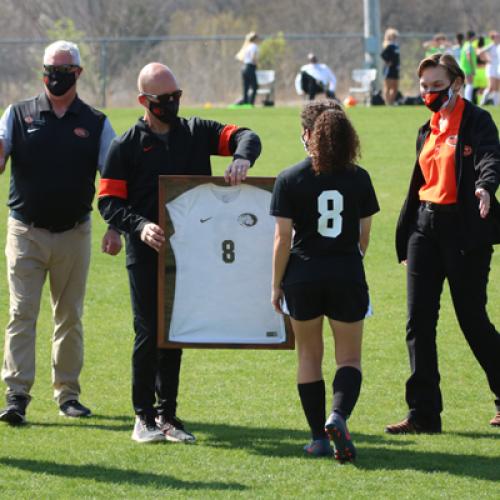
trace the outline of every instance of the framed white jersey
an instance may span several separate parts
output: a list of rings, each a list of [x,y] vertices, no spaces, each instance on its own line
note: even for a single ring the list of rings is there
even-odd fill
[[[253,178],[237,186],[228,186],[223,178],[199,176],[160,176],[160,224],[165,231],[166,243],[159,257],[159,318],[158,339],[160,347],[205,347],[293,349],[294,341],[288,318],[276,313],[270,304],[270,289],[274,232],[274,219],[269,213],[274,178]]]

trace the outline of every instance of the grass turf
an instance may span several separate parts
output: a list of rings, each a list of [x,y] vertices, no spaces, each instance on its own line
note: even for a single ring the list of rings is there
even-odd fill
[[[21,429],[0,425],[0,498],[147,497],[173,495],[180,497],[234,497],[443,498],[498,498],[500,471],[500,432],[487,424],[493,413],[492,398],[483,374],[459,331],[447,289],[443,295],[438,339],[445,409],[442,436],[384,436],[383,426],[405,416],[404,383],[409,371],[405,343],[405,271],[396,261],[393,242],[395,222],[407,187],[413,162],[416,129],[429,116],[424,108],[354,108],[348,111],[361,137],[363,156],[359,163],[370,171],[383,210],[375,217],[366,266],[375,316],[366,322],[364,346],[364,382],[359,403],[349,423],[360,456],[355,465],[340,466],[327,459],[312,460],[302,456],[302,445],[310,439],[295,388],[295,352],[184,350],[178,413],[199,439],[193,446],[166,444],[140,447],[130,440],[133,421],[130,402],[130,360],[133,332],[123,253],[115,259],[100,252],[100,239],[106,228],[96,212],[93,216],[93,249],[84,320],[86,340],[85,366],[82,375],[82,401],[93,409],[95,416],[83,422],[59,418],[50,387],[50,302],[45,289],[37,333],[37,375],[28,412],[29,425]],[[185,115],[193,114],[252,127],[263,138],[263,153],[251,174],[274,176],[284,167],[303,159],[297,108],[258,108],[251,110],[185,110]],[[494,254],[489,289],[489,312],[494,323],[500,326],[500,261]],[[122,132],[140,115],[140,110],[110,110],[109,115],[117,132]],[[325,331],[326,345],[324,375],[329,387],[335,369],[329,332]],[[0,326],[8,320],[8,293],[5,278],[0,281]],[[0,248],[5,245],[6,206],[0,207]],[[214,159],[214,174],[221,175],[229,159]],[[7,200],[8,174],[0,178],[0,195]],[[500,111],[493,110],[495,121],[500,124]]]

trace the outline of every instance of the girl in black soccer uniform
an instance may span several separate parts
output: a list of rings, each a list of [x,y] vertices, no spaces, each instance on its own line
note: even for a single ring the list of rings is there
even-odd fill
[[[271,205],[271,214],[277,218],[273,262],[272,304],[279,313],[285,310],[283,296],[291,317],[298,351],[298,389],[304,412],[312,432],[312,442],[303,448],[311,456],[331,455],[331,449],[328,437],[334,440],[335,458],[341,462],[354,460],[355,452],[346,424],[358,398],[361,384],[361,346],[363,321],[369,309],[369,300],[362,259],[368,245],[372,214],[380,210],[368,172],[353,163],[359,154],[359,141],[356,132],[342,109],[332,101],[317,101],[305,105],[302,114],[302,138],[309,156],[306,160],[283,171],[276,180]],[[333,333],[337,368],[333,383],[333,400],[332,411],[325,424],[325,385],[322,374],[323,342],[322,332],[324,315],[328,318]]]
[[[384,62],[384,67],[383,71],[384,77],[384,97],[386,105],[392,105],[396,100],[398,91],[400,75],[400,52],[398,42],[399,32],[393,28],[388,28],[385,33],[383,45],[384,49],[380,55]]]

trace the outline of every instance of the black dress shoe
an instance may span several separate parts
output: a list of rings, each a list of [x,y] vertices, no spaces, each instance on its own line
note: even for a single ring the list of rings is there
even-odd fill
[[[87,417],[91,416],[91,410],[83,405],[77,400],[70,400],[60,405],[60,415],[74,418]]]
[[[11,425],[22,425],[26,423],[26,408],[28,404],[28,398],[21,396],[17,395],[7,396],[7,407],[1,410],[0,411],[0,420],[7,423]]]

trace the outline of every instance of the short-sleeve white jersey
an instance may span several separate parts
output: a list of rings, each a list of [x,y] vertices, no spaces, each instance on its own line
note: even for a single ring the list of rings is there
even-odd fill
[[[274,344],[284,342],[286,337],[283,317],[274,311],[270,302],[270,295],[274,226],[274,219],[269,214],[271,195],[268,191],[249,185],[225,187],[209,183],[194,188],[184,193],[166,205],[175,230],[170,239],[176,262],[175,295],[168,340],[192,343],[235,343]]]

